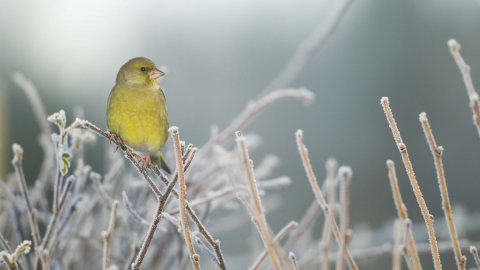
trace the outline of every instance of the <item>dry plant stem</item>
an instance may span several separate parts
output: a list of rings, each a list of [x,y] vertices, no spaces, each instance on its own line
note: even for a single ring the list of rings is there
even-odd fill
[[[115,218],[116,212],[118,205],[118,201],[114,199],[112,206],[111,214],[109,224],[106,231],[103,231],[102,234],[104,242],[103,257],[103,270],[107,270],[108,268],[108,263],[109,259],[112,236],[115,225]]]
[[[404,255],[408,269],[412,270],[416,270],[416,268],[409,250],[407,246],[407,242],[411,235],[412,235],[411,224],[412,224],[410,219],[406,219],[403,223],[404,233],[404,242],[402,246],[402,251]]]
[[[44,237],[41,245],[44,250],[48,250],[51,254],[53,252],[51,249],[51,242],[54,237],[54,232],[57,226],[58,221],[59,217],[64,205],[66,198],[71,187],[73,183],[74,176],[70,176],[67,180],[64,188],[62,194],[58,198],[58,207],[55,207],[54,203],[52,207],[53,208],[53,212],[51,217]],[[60,187],[57,188],[60,190]]]
[[[320,210],[320,206],[316,200],[314,200],[309,207],[306,213],[302,218],[299,223],[299,225],[290,235],[287,241],[284,246],[284,250],[289,250],[293,249],[295,245],[298,240],[303,234],[305,232],[310,228],[315,218]]]
[[[314,32],[301,43],[298,48],[284,68],[282,70],[263,92],[269,91],[286,87],[292,84],[293,82],[303,70],[306,64],[313,54],[323,46],[334,33],[353,0],[344,0],[335,2],[333,7],[327,14],[324,20],[317,27]]]
[[[336,160],[331,158],[326,161],[327,179],[326,181],[327,185],[327,195],[328,205],[333,209],[332,213],[335,218],[336,215],[336,207],[337,203],[336,201],[337,185],[335,182],[335,176],[338,164]],[[329,224],[329,220],[325,218],[321,241],[321,245],[320,246],[323,252],[323,258],[327,258],[330,251],[331,242],[332,238],[332,230]],[[327,259],[321,261],[321,269],[326,270],[330,269],[330,263]]]
[[[474,246],[470,246],[470,251],[472,254],[478,269],[480,270],[480,259],[479,257],[477,248]]]
[[[279,243],[286,235],[290,231],[298,226],[298,223],[294,221],[290,221],[287,225],[278,232],[273,239],[274,243]],[[254,262],[252,266],[248,269],[255,270],[259,268],[261,264],[267,256],[267,250],[263,250]]]
[[[197,270],[200,269],[199,261],[195,259],[197,257],[194,248],[189,227],[188,226],[188,222],[186,208],[186,187],[184,171],[182,159],[182,155],[181,150],[178,129],[179,128],[174,126],[169,129],[170,135],[173,141],[174,151],[175,151],[176,163],[179,181],[180,190],[179,199],[179,204],[182,227],[185,239],[189,253],[193,268]]]
[[[123,199],[125,206],[127,209],[127,210],[132,216],[135,219],[143,225],[148,226],[146,227],[150,226],[150,222],[149,222],[141,217],[132,207],[131,203],[129,200],[127,195],[125,191],[123,191],[122,194]]]
[[[470,66],[466,64],[462,56],[459,51],[460,49],[460,45],[455,39],[449,39],[448,44],[449,48],[452,55],[453,56],[462,75],[465,86],[466,86],[470,102],[470,106],[472,110],[474,123],[480,136],[480,109],[479,98],[478,94],[475,90],[471,77],[470,72]]]
[[[0,232],[0,242],[5,250],[12,255],[13,251],[8,244],[8,242]],[[23,270],[23,268],[21,264],[17,261],[17,266],[19,270]],[[2,180],[0,179],[0,181],[4,181]]]
[[[424,199],[417,181],[415,177],[412,165],[410,160],[408,154],[406,146],[403,142],[399,131],[392,114],[387,97],[384,97],[380,100],[387,118],[387,120],[392,131],[395,141],[400,152],[411,184],[418,203],[419,205],[426,224],[428,232],[435,269],[437,270],[441,269],[441,263],[434,231],[433,221],[430,215]]]
[[[252,162],[249,157],[247,149],[245,143],[244,139],[238,130],[236,133],[239,150],[241,152],[246,171],[252,200],[254,201],[253,217],[257,223],[258,223],[264,244],[267,250],[274,268],[277,270],[281,269],[280,262],[276,253],[273,241],[273,238],[268,228],[265,217],[263,211],[258,190],[255,183],[255,178],[253,173]]]
[[[49,253],[48,250],[45,250],[41,247],[39,247],[39,256],[42,267],[42,270],[49,270],[50,268],[48,261],[48,257]]]
[[[394,241],[392,259],[392,270],[401,270],[402,266],[401,259],[401,250],[402,230],[402,220],[400,219],[396,219],[394,223]]]
[[[399,217],[402,221],[402,226],[405,231],[405,223],[408,218],[408,216],[405,208],[403,202],[400,192],[397,179],[394,162],[391,160],[387,160],[387,164],[389,173],[389,177],[392,189],[394,200]],[[413,264],[417,270],[421,270],[422,268],[413,236],[412,234],[408,234],[406,248],[408,249],[408,253],[403,254],[406,256],[411,256],[412,258]],[[409,257],[404,259],[409,260]]]
[[[285,89],[277,90],[255,101],[250,102],[242,112],[230,125],[217,135],[210,138],[208,142],[202,147],[200,149],[198,155],[198,160],[202,160],[213,148],[214,145],[219,144],[229,138],[238,130],[244,127],[254,116],[262,111],[271,104],[283,98],[292,97],[302,99],[305,105],[310,104],[314,98],[314,94],[310,91],[304,88],[296,89],[291,88]]]
[[[393,247],[390,242],[388,242],[383,244],[376,246],[354,250],[351,251],[352,257],[355,259],[367,259],[376,257],[384,255],[391,256],[393,251]],[[451,241],[442,241],[438,243],[438,247],[440,252],[451,252],[452,248]],[[429,243],[425,242],[426,243],[417,243],[417,250],[420,254],[424,253],[431,252],[431,247]],[[471,245],[480,245],[480,242],[472,242],[465,240],[461,240],[460,243],[462,249],[465,250],[469,249]],[[335,261],[338,255],[338,252],[331,252],[328,257],[328,261]],[[312,257],[309,261],[315,261],[318,265],[323,258],[321,257]]]
[[[345,260],[343,259],[345,251],[347,247],[347,243],[349,220],[349,184],[351,176],[351,169],[347,167],[342,166],[339,170],[340,186],[340,201],[341,205],[340,226],[340,231],[342,239],[342,245],[339,250],[340,251],[337,259],[337,263],[336,270],[343,270],[345,267]]]
[[[158,225],[162,218],[161,214],[165,206],[170,193],[173,193],[174,187],[177,182],[178,178],[178,170],[176,170],[164,193],[163,198],[159,201],[151,223],[147,233],[137,255],[133,264],[132,265],[132,269],[140,269],[147,251],[155,234]],[[191,162],[194,156],[196,151],[192,151],[190,155],[187,159],[186,163],[183,170],[186,170]]]
[[[338,226],[323,196],[319,187],[308,157],[307,150],[303,142],[303,131],[299,130],[296,133],[298,147],[303,164],[307,174],[307,178],[308,178],[318,202],[323,210],[326,217],[330,221],[330,225],[333,229],[333,233],[339,245],[339,246],[343,246],[343,240],[340,233]],[[353,270],[357,270],[358,268],[350,253],[347,247],[345,251],[345,258],[349,266]]]
[[[9,253],[13,253],[13,251],[8,244],[8,242],[4,237],[2,233],[0,231],[0,242],[5,250]],[[4,181],[2,180],[0,179],[0,181]]]
[[[443,147],[437,145],[436,143],[426,115],[426,113],[421,113],[419,117],[424,132],[431,151],[434,158],[438,181],[442,198],[442,204],[445,215],[447,222],[450,235],[453,247],[455,257],[458,267],[458,269],[465,270],[465,263],[466,259],[464,257],[461,253],[461,251],[455,226],[447,188],[446,180],[441,157],[443,151]]]
[[[214,239],[212,235],[208,232],[196,214],[190,206],[187,200],[186,203],[186,209],[189,214],[193,220],[197,227],[199,232],[203,235],[204,235],[207,240],[214,250],[218,263],[218,267],[223,270],[226,270],[226,268],[224,260],[223,255],[220,249],[220,243],[219,241]]]
[[[35,217],[35,211],[32,206],[30,197],[23,170],[22,162],[23,158],[23,150],[20,145],[14,143],[13,147],[14,157],[12,161],[13,168],[14,167],[18,182],[23,195],[24,200],[26,204],[28,212],[28,217],[29,221],[35,249],[37,249],[41,241],[41,237],[39,231],[38,224]]]
[[[96,126],[92,124],[87,121],[83,121],[84,127],[110,140],[117,146],[122,149],[127,159],[129,159],[139,172],[144,178],[156,196],[161,198],[163,196],[160,191],[160,190],[155,184],[152,179],[148,176],[147,172],[143,168],[137,161],[141,157],[130,148],[124,144],[118,136],[111,137],[111,134],[105,132]],[[153,169],[154,165],[149,164],[148,168]]]
[[[54,148],[49,136],[53,133],[51,127],[51,126],[47,119],[48,117],[45,107],[40,97],[36,88],[31,81],[27,78],[20,72],[16,72],[13,76],[14,81],[25,93],[31,105],[34,112],[34,115],[39,125],[43,135],[42,141],[42,145],[44,148],[44,158],[43,162],[41,166],[41,170],[39,178],[42,185],[44,185],[48,177],[49,172],[54,168]]]
[[[295,270],[299,270],[299,266],[297,261],[296,256],[293,252],[289,252],[289,258],[292,263],[293,269]]]

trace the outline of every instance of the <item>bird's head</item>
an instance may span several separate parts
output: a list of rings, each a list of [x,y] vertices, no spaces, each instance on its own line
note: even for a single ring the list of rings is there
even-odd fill
[[[130,60],[122,66],[117,75],[116,82],[117,84],[134,85],[148,85],[156,83],[156,79],[166,74],[165,73],[157,69],[154,63],[150,60],[146,58],[141,57],[137,57]]]

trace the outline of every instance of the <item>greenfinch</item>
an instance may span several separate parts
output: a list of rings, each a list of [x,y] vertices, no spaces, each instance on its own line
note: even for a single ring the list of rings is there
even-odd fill
[[[164,159],[161,150],[168,138],[169,122],[165,96],[156,79],[166,74],[156,68],[155,64],[150,59],[139,57],[130,60],[121,67],[116,78],[116,83],[109,95],[106,114],[107,114],[107,124],[110,132],[120,137],[124,143],[137,151],[146,152],[146,154],[141,160],[145,166],[151,163],[157,165],[169,174],[171,172]]]

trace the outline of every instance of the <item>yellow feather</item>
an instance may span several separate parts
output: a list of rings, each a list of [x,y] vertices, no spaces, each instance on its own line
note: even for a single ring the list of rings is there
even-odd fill
[[[138,151],[144,151],[158,156],[158,153],[168,139],[168,133],[169,123],[165,97],[162,90],[156,82],[155,78],[152,79],[152,72],[157,71],[153,62],[145,58],[134,58],[125,64],[120,70],[117,76],[117,82],[111,91],[108,101],[107,110],[107,123],[109,130],[119,136],[129,146]],[[163,160],[163,155],[159,155]]]

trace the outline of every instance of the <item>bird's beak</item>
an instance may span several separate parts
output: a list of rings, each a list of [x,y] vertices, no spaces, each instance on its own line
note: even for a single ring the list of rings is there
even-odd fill
[[[156,68],[155,69],[151,71],[150,75],[150,79],[156,79],[161,77],[165,75],[165,73]]]

